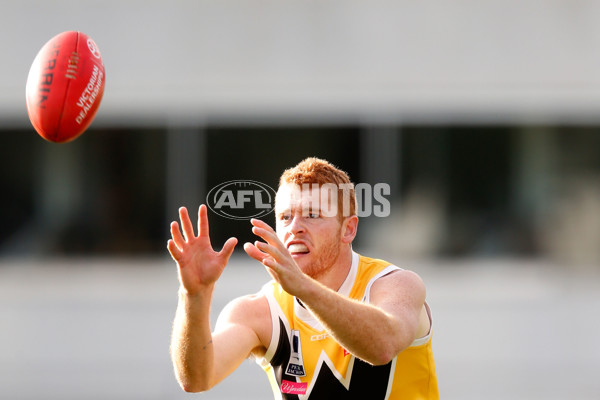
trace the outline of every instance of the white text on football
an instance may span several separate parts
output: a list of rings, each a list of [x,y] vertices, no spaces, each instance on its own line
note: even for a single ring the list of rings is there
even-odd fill
[[[99,66],[94,65],[94,68],[88,84],[82,93],[77,104],[81,109],[78,116],[76,118],[76,123],[81,124],[87,115],[89,111],[93,105],[99,93],[101,86],[102,86],[103,74],[98,67]]]

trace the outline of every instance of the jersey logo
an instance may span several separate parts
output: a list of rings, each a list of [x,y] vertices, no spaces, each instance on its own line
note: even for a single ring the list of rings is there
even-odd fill
[[[300,339],[300,335],[298,330],[291,330],[291,353],[288,365],[286,369],[286,374],[301,377],[306,376],[302,356],[302,352]]]
[[[307,391],[308,383],[304,382],[294,382],[286,380],[282,380],[282,383],[280,388],[282,393],[296,395],[305,395]]]

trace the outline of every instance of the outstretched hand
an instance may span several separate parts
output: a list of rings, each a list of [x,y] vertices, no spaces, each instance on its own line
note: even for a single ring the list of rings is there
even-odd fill
[[[172,238],[168,242],[167,247],[172,257],[177,262],[180,283],[183,290],[189,294],[196,294],[204,288],[214,285],[222,273],[237,243],[237,239],[232,237],[226,241],[221,251],[217,252],[213,250],[210,240],[207,208],[203,203],[199,208],[198,215],[198,236],[195,235],[193,226],[186,208],[182,206],[179,211],[183,235],[177,222],[172,222],[170,227]]]
[[[269,225],[262,221],[257,219],[251,219],[253,227],[251,231],[265,241],[256,241],[254,244],[250,243],[244,243],[244,249],[249,256],[262,263],[266,268],[269,273],[282,287],[287,292],[293,295],[297,295],[307,280],[308,276],[303,273],[294,260],[285,246],[277,236],[276,232]]]

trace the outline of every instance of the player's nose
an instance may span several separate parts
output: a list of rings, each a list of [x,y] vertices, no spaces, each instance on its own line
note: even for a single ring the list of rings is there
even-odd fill
[[[291,221],[289,225],[289,232],[295,235],[298,233],[305,232],[304,219],[302,215],[297,213],[293,216]]]

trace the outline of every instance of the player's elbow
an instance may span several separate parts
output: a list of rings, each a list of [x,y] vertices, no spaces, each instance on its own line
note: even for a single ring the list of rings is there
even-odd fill
[[[376,351],[373,352],[372,359],[369,361],[375,366],[388,364],[399,354],[411,344],[403,340],[398,339],[400,338],[395,338],[395,340],[382,341]]]
[[[208,391],[216,384],[214,377],[207,369],[191,368],[184,363],[180,363],[176,360],[174,361],[175,371],[175,377],[182,390],[188,393],[196,393]]]
[[[387,365],[396,357],[398,353],[392,347],[382,349],[376,354],[373,357],[370,361],[372,365],[376,366]]]
[[[197,375],[177,374],[177,380],[182,390],[188,393],[196,393],[205,392],[211,389],[215,385],[206,377]]]
[[[181,385],[182,389],[187,393],[199,393],[207,391],[208,389],[203,387],[192,385]]]
[[[202,382],[184,381],[179,381],[180,386],[185,392],[190,393],[196,393],[205,392],[211,389],[213,387],[212,386]]]
[[[180,387],[183,388],[181,389],[187,393],[198,393],[204,391],[199,388],[193,385],[188,384],[184,383],[180,383]]]

